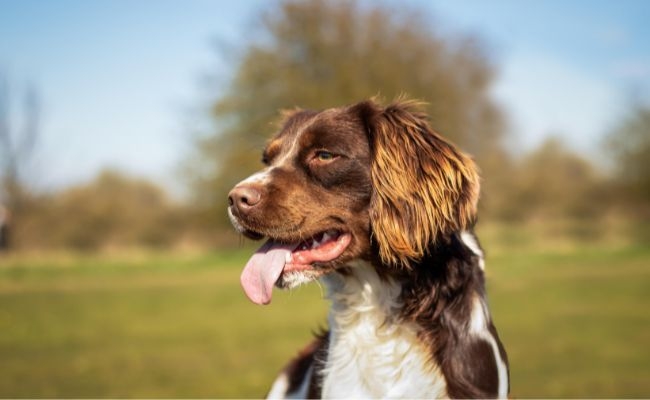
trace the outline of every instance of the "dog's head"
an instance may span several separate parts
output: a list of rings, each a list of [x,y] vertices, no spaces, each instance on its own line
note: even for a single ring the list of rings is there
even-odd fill
[[[426,253],[427,247],[446,235],[466,228],[474,222],[479,190],[479,180],[474,162],[432,130],[414,102],[398,102],[383,108],[371,100],[348,107],[329,109],[320,112],[296,110],[287,113],[279,133],[271,139],[263,153],[264,169],[236,185],[229,195],[229,215],[235,228],[244,235],[253,239],[269,238],[249,261],[242,275],[242,283],[248,296],[257,303],[269,303],[273,286],[292,287],[328,273],[355,259],[377,260],[386,267],[394,266],[409,267]]]

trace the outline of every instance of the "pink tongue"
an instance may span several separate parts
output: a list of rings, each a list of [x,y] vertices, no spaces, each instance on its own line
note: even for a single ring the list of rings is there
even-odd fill
[[[270,240],[261,246],[246,264],[240,278],[241,284],[246,294],[251,301],[257,304],[268,304],[271,300],[273,287],[282,272],[286,262],[295,246],[282,244]]]

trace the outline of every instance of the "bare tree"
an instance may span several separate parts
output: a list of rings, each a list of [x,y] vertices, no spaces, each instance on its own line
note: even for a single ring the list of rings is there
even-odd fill
[[[9,249],[10,223],[20,219],[25,210],[30,199],[30,194],[25,181],[25,168],[35,149],[39,136],[39,117],[40,107],[38,94],[34,86],[29,85],[23,94],[22,113],[21,123],[17,125],[11,108],[12,102],[9,84],[7,77],[0,73],[0,250]]]
[[[8,209],[15,213],[20,211],[26,201],[28,192],[24,174],[26,166],[33,153],[39,138],[40,103],[38,93],[33,85],[29,85],[24,92],[23,96],[21,124],[15,124],[12,119],[11,106],[11,94],[8,79],[0,73],[0,198]]]

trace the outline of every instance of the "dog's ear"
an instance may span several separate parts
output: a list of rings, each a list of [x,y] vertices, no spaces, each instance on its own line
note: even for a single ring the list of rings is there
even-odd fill
[[[420,104],[412,101],[399,101],[384,108],[379,107],[372,100],[354,106],[365,123],[372,153],[371,176],[373,187],[370,212],[373,240],[377,243],[382,261],[387,264],[407,266],[424,256],[429,246],[444,236],[472,225],[475,220],[480,185],[477,168],[473,160],[432,130],[425,115],[419,111]]]

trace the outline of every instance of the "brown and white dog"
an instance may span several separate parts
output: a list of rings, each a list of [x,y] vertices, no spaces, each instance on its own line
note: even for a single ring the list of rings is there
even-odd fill
[[[270,303],[273,287],[290,288],[317,279],[326,284],[331,305],[329,328],[284,369],[271,388],[269,398],[351,398],[507,397],[509,388],[508,360],[489,313],[484,285],[484,264],[482,251],[473,231],[479,194],[479,177],[473,161],[431,129],[415,102],[401,100],[384,108],[371,100],[345,107],[316,111],[296,110],[286,113],[283,126],[262,153],[266,168],[236,185],[229,195],[229,214],[234,227],[247,238],[268,240],[249,260],[240,279],[247,296],[256,304]]]

